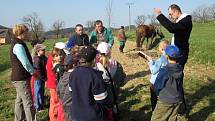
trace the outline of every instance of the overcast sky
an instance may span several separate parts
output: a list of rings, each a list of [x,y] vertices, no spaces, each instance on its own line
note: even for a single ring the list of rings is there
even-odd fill
[[[54,22],[59,19],[65,22],[65,27],[72,27],[79,23],[86,25],[86,21],[93,20],[101,19],[107,27],[107,13],[106,9],[108,0],[1,0],[1,5],[0,9],[1,13],[0,20],[0,25],[9,27],[13,27],[15,24],[22,23],[21,18],[34,12],[36,12],[41,20],[45,26],[45,30],[49,30]],[[167,15],[167,10],[168,6],[174,3],[178,4],[181,8],[183,12],[187,13],[191,13],[197,7],[202,5],[209,6],[215,4],[215,0],[149,0],[113,0],[112,15],[112,27],[118,27],[122,25],[128,25],[128,7],[125,3],[134,3],[131,7],[131,21],[134,25],[134,21],[138,15],[145,14],[153,14],[153,8],[157,7],[161,8],[162,12]]]

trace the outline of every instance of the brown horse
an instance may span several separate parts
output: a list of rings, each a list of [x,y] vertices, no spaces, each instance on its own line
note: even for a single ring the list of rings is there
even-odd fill
[[[136,47],[137,49],[141,49],[144,41],[146,37],[147,41],[146,46],[146,49],[150,48],[148,46],[148,40],[150,39],[151,42],[150,45],[152,44],[154,38],[157,34],[162,38],[164,37],[163,33],[160,31],[159,31],[158,27],[156,27],[152,25],[139,25],[136,30],[136,38],[137,36],[136,41]]]

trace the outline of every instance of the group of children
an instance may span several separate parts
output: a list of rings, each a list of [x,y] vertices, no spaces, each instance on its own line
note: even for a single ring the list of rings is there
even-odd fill
[[[44,89],[46,85],[50,93],[50,102],[49,115],[50,121],[73,121],[71,120],[80,121],[89,121],[98,120],[115,121],[118,107],[117,104],[117,98],[119,90],[120,85],[124,82],[125,74],[122,67],[120,63],[115,60],[111,58],[111,47],[107,42],[102,42],[95,48],[91,46],[80,46],[76,45],[70,50],[66,49],[66,44],[62,42],[57,42],[54,46],[50,53],[49,53],[47,58],[45,55],[45,48],[47,47],[42,44],[36,44],[34,47],[34,55],[33,57],[34,67],[37,71],[37,77],[33,76],[31,80],[31,87],[34,104],[36,111],[39,112],[44,108]]]

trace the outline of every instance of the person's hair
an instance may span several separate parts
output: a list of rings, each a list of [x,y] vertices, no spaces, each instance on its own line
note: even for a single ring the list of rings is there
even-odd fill
[[[169,60],[174,61],[176,61],[177,63],[178,59],[179,58],[171,57],[167,55],[169,59]]]
[[[81,47],[77,45],[76,45],[70,49],[72,50],[70,51],[72,55],[76,55],[79,54],[79,53],[81,49]]]
[[[56,48],[53,48],[51,52],[51,54],[53,58],[57,55],[66,55],[64,51],[64,50]],[[54,63],[54,60],[53,61]]]
[[[170,42],[166,39],[163,39],[159,44],[159,48],[161,48],[165,49],[164,45],[165,46],[166,44],[166,47],[169,43]]]
[[[104,54],[100,54],[99,62],[106,68],[108,66],[108,62],[110,57],[109,56]]]
[[[100,20],[96,20],[94,26],[99,25],[97,24],[102,24],[103,26],[103,22]]]
[[[82,27],[83,29],[83,25],[81,24],[77,24],[75,27],[76,30],[77,28],[78,27]]]
[[[173,4],[168,7],[172,9],[170,10],[176,10],[180,12],[181,13],[182,13],[180,7],[178,5],[174,4]]]
[[[23,24],[18,24],[14,26],[12,30],[14,36],[16,37],[22,35],[23,33],[28,31],[29,30],[27,26]]]
[[[124,26],[121,26],[121,29],[124,29]]]

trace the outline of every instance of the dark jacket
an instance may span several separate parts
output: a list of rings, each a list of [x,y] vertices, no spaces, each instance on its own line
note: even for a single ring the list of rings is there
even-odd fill
[[[70,49],[74,46],[76,45],[81,46],[89,46],[89,38],[87,34],[77,35],[76,32],[73,36],[72,34],[72,37],[70,37],[67,43],[66,47]]]
[[[187,53],[188,55],[189,51],[189,42],[188,42],[192,29],[192,17],[189,15],[179,21],[180,22],[174,23],[172,22],[162,14],[160,14],[157,18],[157,19],[169,32],[174,34],[174,38],[175,38],[174,42],[177,47],[178,47],[180,51],[183,51],[180,53]]]
[[[71,73],[72,72],[64,72],[63,76],[61,77],[59,83],[57,85],[57,94],[60,99],[61,99],[64,111],[68,111],[66,112],[71,113],[72,100],[72,96],[70,91],[72,90],[69,90],[69,77]]]
[[[37,56],[34,56],[33,61],[34,59],[34,67],[35,67],[38,74],[38,75],[37,79],[41,80],[46,81],[47,77],[46,70],[47,57],[45,55],[39,56],[35,55]]]
[[[154,88],[155,92],[159,95],[159,100],[166,103],[176,103],[180,101],[182,101],[183,97],[183,77],[184,75],[181,66],[178,64],[168,64],[163,68],[161,68],[157,77],[155,81]]]
[[[33,65],[32,58],[30,53],[28,49],[26,44],[21,40],[17,39],[15,39],[12,44],[11,46],[10,53],[10,57],[12,69],[11,78],[12,81],[22,81],[28,79],[32,78],[31,77],[31,74],[27,71],[26,70],[21,63],[17,57],[13,52],[13,47],[14,49],[15,44],[21,44],[24,48],[28,59],[31,64]]]
[[[104,119],[104,115],[101,106],[104,103],[107,96],[107,93],[104,82],[102,78],[102,72],[96,70],[90,67],[81,66],[77,66],[73,71],[70,76],[69,85],[71,87],[72,91],[72,117],[74,120],[81,121],[103,121]]]

